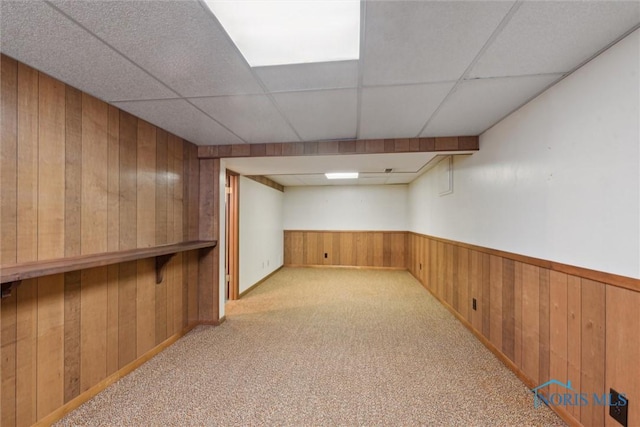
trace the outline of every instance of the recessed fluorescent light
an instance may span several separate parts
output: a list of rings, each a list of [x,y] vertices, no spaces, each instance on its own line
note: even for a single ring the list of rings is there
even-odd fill
[[[252,67],[259,66],[350,60],[359,59],[360,9],[360,0],[204,0]]]
[[[358,172],[337,172],[335,173],[324,173],[328,180],[329,179],[357,179],[359,175]]]

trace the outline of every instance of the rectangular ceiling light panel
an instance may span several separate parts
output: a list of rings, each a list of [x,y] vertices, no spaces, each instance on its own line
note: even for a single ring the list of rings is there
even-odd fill
[[[357,179],[360,173],[356,172],[335,172],[333,173],[325,173],[326,178],[329,179]]]
[[[220,22],[248,62],[252,67],[291,64],[353,60],[359,58],[360,12],[360,0],[204,0]]]

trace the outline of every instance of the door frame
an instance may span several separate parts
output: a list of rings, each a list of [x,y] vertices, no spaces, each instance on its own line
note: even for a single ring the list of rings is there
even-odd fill
[[[225,198],[226,205],[225,226],[226,258],[225,262],[226,296],[226,300],[235,300],[239,298],[239,174],[226,169]]]

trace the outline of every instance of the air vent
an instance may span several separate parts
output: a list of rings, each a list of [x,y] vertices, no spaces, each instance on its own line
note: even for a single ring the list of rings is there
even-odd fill
[[[385,171],[385,173],[391,173],[393,169],[391,168],[386,168]]]

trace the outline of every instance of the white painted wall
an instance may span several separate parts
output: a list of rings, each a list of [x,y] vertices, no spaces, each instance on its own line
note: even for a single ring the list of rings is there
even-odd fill
[[[436,172],[429,171],[409,186],[409,229],[426,234],[636,278],[640,277],[640,75],[640,30],[638,30],[480,136],[480,152],[454,161],[454,193],[438,197]]]
[[[284,228],[289,230],[407,230],[407,205],[408,185],[402,185],[355,185],[348,186],[286,187],[284,195]]]
[[[239,289],[241,293],[283,265],[283,193],[244,177],[240,177],[239,224],[239,259],[240,263],[239,280]]]

